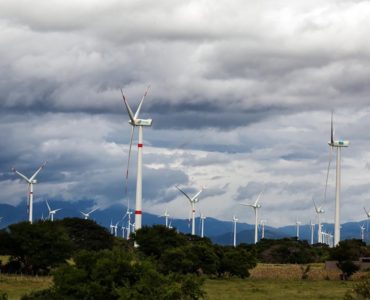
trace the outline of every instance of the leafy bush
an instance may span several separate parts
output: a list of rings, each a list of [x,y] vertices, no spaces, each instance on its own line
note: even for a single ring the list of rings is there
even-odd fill
[[[26,222],[10,225],[8,229],[9,246],[6,254],[11,256],[10,262],[3,268],[8,271],[21,272],[31,274],[44,274],[49,273],[50,269],[64,263],[67,259],[71,257],[72,249],[72,245],[68,236],[64,228],[57,223],[47,221],[45,222],[37,222],[33,224]]]
[[[361,268],[355,264],[350,260],[346,260],[344,261],[339,261],[337,264],[338,268],[342,271],[341,279],[346,280],[349,278],[356,272]]]
[[[167,275],[162,274],[157,271],[154,264],[148,260],[138,258],[120,249],[115,248],[112,250],[103,250],[98,252],[88,251],[82,251],[76,256],[75,265],[64,265],[60,267],[53,273],[54,277],[54,287],[48,290],[24,296],[23,300],[66,299],[93,299],[97,300],[110,299],[130,299],[134,300],[145,299],[151,300],[158,299],[198,299],[203,298],[204,293],[201,287],[204,280],[194,275],[183,275],[171,273]]]

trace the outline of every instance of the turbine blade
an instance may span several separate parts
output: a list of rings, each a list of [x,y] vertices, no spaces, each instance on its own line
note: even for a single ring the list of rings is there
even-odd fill
[[[134,116],[132,111],[123,93],[122,89],[121,88],[121,92],[125,106],[128,113],[130,119],[133,124],[134,124]]]
[[[191,202],[192,202],[192,199],[182,190],[176,185],[176,188]]]
[[[314,200],[313,198],[313,201],[316,213],[318,213],[318,209]]]
[[[149,85],[146,90],[140,102],[136,112],[134,116],[134,117],[136,120],[139,116],[140,111],[144,100],[146,96],[148,91],[149,91],[150,87],[150,85]]]
[[[325,185],[324,198],[324,203],[326,203],[327,193],[328,182],[330,169],[332,158],[332,151],[333,153],[332,147],[330,147],[328,167],[327,168],[326,181]]]
[[[14,172],[25,180],[29,183],[30,183],[30,179],[28,178],[23,174],[18,171],[14,168],[12,168],[13,173]]]
[[[204,188],[202,187],[200,191],[195,195],[192,197],[191,201],[196,201],[196,199],[198,203],[199,199],[198,201],[197,199],[201,193],[202,193]]]
[[[38,169],[31,177],[29,180],[31,181],[35,179],[35,178],[38,174],[44,167],[46,165],[47,161],[45,161]]]
[[[131,127],[130,143],[128,157],[127,167],[126,172],[126,183],[125,190],[127,196],[128,188],[128,179],[129,169],[130,163],[131,153],[133,138],[134,130],[134,126]]]
[[[51,209],[47,200],[46,201],[46,203],[50,214]]]
[[[249,204],[239,203],[239,205],[247,206],[251,207],[255,207],[251,204]]]
[[[368,218],[370,217],[369,212],[365,209],[367,208],[363,207],[366,214]]]
[[[331,145],[335,144],[334,143],[334,133],[333,118],[333,112],[332,110],[331,117]]]
[[[90,214],[98,209],[98,207],[94,209],[87,213],[88,214]]]
[[[254,204],[254,206],[257,206],[258,201],[259,201],[261,196],[263,193],[263,191],[261,191],[256,200]]]

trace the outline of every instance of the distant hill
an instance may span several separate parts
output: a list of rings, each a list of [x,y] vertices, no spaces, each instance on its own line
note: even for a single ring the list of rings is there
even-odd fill
[[[209,217],[205,221],[205,235],[211,239],[214,243],[225,245],[231,245],[233,241],[233,223]],[[77,202],[55,201],[50,202],[52,209],[62,208],[56,215],[54,219],[59,219],[67,217],[83,217],[80,211],[88,212],[94,204],[92,200],[82,200]],[[17,223],[28,219],[26,204],[23,202],[17,206],[13,206],[6,204],[0,204],[0,217],[4,217],[0,222],[0,228],[4,228],[13,223]],[[92,213],[91,218],[101,225],[108,228],[111,222],[114,224],[121,221],[126,212],[126,207],[116,204],[104,209],[100,209]],[[292,237],[296,236],[296,225],[292,225],[276,228],[269,226],[265,226],[265,237],[271,239],[277,239],[285,237]],[[245,223],[237,223],[237,243],[254,243],[254,225]],[[358,222],[350,222],[342,224],[341,239],[360,238],[360,227],[363,223],[367,228],[367,221],[362,221]],[[182,233],[191,233],[190,221],[187,219],[171,219],[171,225]],[[162,217],[148,213],[143,213],[143,225],[165,224],[164,216]],[[45,202],[35,202],[34,207],[34,219],[46,218],[48,213],[47,207]],[[300,225],[300,239],[310,241],[311,237],[311,230],[309,225]],[[333,224],[328,224],[323,224],[325,230],[333,233]],[[197,234],[200,234],[200,219],[196,217],[196,226]],[[314,240],[316,243],[317,237],[317,225],[314,232]],[[365,239],[369,242],[369,234],[365,232]],[[259,230],[259,238],[262,233]],[[135,217],[132,215],[132,222]]]

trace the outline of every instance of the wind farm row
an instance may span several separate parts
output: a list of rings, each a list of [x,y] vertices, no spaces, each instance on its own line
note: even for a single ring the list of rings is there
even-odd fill
[[[127,201],[127,210],[120,220],[116,222],[111,221],[110,226],[111,233],[118,236],[118,225],[121,224],[122,233],[122,237],[129,239],[131,233],[141,229],[142,227],[142,212],[143,168],[143,131],[144,127],[152,127],[153,119],[140,119],[140,113],[145,99],[151,86],[148,86],[141,99],[134,114],[121,88],[121,92],[124,106],[127,112],[131,129],[127,166],[125,177],[125,190]],[[310,221],[311,235],[311,243],[314,244],[314,233],[317,227],[317,243],[324,243],[333,247],[337,245],[341,239],[341,232],[340,228],[341,224],[341,213],[340,209],[341,205],[341,149],[349,146],[349,141],[340,139],[335,139],[334,134],[334,127],[333,114],[332,112],[330,127],[330,141],[328,142],[330,153],[327,171],[323,203],[327,203],[327,191],[330,167],[334,150],[336,153],[336,175],[335,198],[334,227],[334,231],[330,232],[323,228],[322,221],[322,216],[325,212],[322,205],[317,205],[317,201],[313,200],[313,205],[316,216],[317,224]],[[136,127],[138,131],[137,156],[136,189],[135,206],[134,212],[131,209],[128,194],[128,184],[131,155],[133,141]],[[46,165],[46,160],[30,177],[28,177],[13,167],[13,172],[26,182],[28,186],[28,198],[27,202],[28,220],[31,224],[33,220],[34,185],[38,182],[36,178]],[[264,238],[266,220],[259,220],[259,211],[262,206],[260,201],[265,191],[261,191],[256,199],[254,203],[240,203],[240,205],[252,208],[254,213],[254,243],[258,243],[259,237],[258,232],[260,227],[261,234],[260,238]],[[191,223],[191,234],[196,235],[196,204],[198,203],[205,188],[204,186],[196,193],[192,196],[183,189],[176,185],[176,189],[187,199],[190,205]],[[232,219],[233,227],[233,245],[236,246],[237,242],[237,223],[241,217],[234,215]],[[46,203],[48,210],[48,219],[53,220],[55,215],[60,209],[52,209],[49,202],[46,199]],[[200,215],[201,228],[200,232],[201,238],[205,235],[204,226],[206,218],[203,211]],[[166,227],[172,227],[169,218],[169,213],[167,209],[164,214]],[[88,219],[92,213],[99,208],[96,207],[87,212],[81,212],[84,218]],[[297,217],[296,224],[296,235],[299,240],[301,223]],[[362,237],[364,236],[365,226],[361,226]],[[370,215],[364,207],[364,209],[368,219]],[[132,220],[132,214],[134,214],[134,220]],[[128,225],[123,225],[125,221]]]

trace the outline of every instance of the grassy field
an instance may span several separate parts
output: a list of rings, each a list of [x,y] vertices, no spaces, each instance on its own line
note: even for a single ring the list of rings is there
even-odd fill
[[[305,299],[309,300],[320,299],[342,299],[344,295],[352,286],[354,282],[348,282],[321,280],[314,280],[302,281],[294,280],[250,279],[232,279],[228,280],[206,280],[205,289],[207,293],[207,299],[218,300],[239,300],[243,299],[254,300],[274,300],[281,299],[288,300]]]
[[[357,273],[354,277],[354,281],[340,281],[338,272],[329,272],[325,270],[323,264],[313,264],[308,275],[309,280],[301,280],[302,271],[299,265],[285,265],[259,264],[255,269],[251,270],[251,277],[246,279],[240,279],[236,278],[228,279],[208,279],[205,283],[205,290],[207,293],[207,299],[212,300],[236,300],[240,299],[261,300],[273,300],[277,299],[292,300],[298,299],[302,300],[327,299],[342,299],[344,295],[364,273]],[[44,289],[52,285],[52,277],[44,277],[12,276],[0,274],[0,291],[7,292],[10,300],[20,299],[21,296],[32,291]]]
[[[23,294],[29,293],[33,291],[45,289],[52,285],[52,277],[34,277],[30,276],[10,275],[0,275],[0,291],[8,294],[9,300],[16,300],[20,299]]]
[[[308,274],[308,280],[301,280],[302,272],[300,265],[287,265],[259,264],[255,269],[251,270],[251,274],[250,278],[244,280],[235,278],[227,280],[207,280],[205,284],[205,289],[207,293],[207,298],[211,300],[220,300],[224,299],[231,300],[245,299],[252,300],[275,300],[279,299],[290,300],[301,299],[299,300],[330,299],[342,299],[345,294],[353,285],[354,281],[340,281],[338,272],[325,270],[324,264],[312,264],[310,272]],[[357,273],[352,280],[357,281],[364,273]]]

